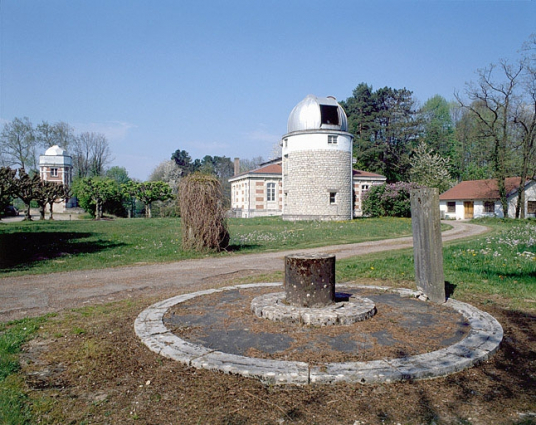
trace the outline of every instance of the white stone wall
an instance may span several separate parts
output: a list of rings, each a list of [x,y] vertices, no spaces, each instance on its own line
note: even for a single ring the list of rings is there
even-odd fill
[[[348,220],[352,218],[352,136],[346,132],[328,131],[320,131],[313,133],[307,132],[287,135],[283,140],[283,218],[291,220],[305,220],[309,219],[332,220]],[[328,143],[328,136],[337,136],[337,143]],[[334,202],[330,197],[331,193],[335,194]]]
[[[528,201],[536,201],[536,182],[532,182],[525,187],[525,201],[524,205],[525,213],[526,218],[535,217],[535,213],[530,215],[527,213],[528,209]],[[510,218],[515,218],[515,211],[518,200],[518,194],[517,194],[509,199],[508,206],[508,213]]]

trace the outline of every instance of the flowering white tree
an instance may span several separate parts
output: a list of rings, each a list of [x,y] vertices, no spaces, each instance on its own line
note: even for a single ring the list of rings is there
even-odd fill
[[[440,193],[445,191],[452,187],[453,183],[448,167],[451,159],[442,157],[438,154],[434,154],[432,150],[428,148],[424,142],[420,142],[419,146],[415,149],[413,157],[410,161],[411,167],[410,173],[411,181],[424,186],[434,188],[438,188]]]

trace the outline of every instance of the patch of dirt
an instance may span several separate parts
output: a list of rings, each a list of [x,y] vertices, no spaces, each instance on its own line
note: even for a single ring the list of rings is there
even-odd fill
[[[143,309],[157,300],[155,297],[128,301],[74,311],[64,311],[44,325],[37,339],[26,345],[23,360],[23,370],[38,423],[61,424],[77,423],[120,424],[132,423],[157,424],[387,424],[536,424],[536,343],[536,318],[533,311],[511,311],[506,300],[498,300],[491,305],[476,297],[469,302],[496,317],[504,328],[505,336],[500,350],[489,360],[475,367],[447,377],[430,380],[377,385],[348,384],[274,387],[264,385],[253,379],[204,370],[197,370],[155,354],[139,341],[134,332],[133,321]]]

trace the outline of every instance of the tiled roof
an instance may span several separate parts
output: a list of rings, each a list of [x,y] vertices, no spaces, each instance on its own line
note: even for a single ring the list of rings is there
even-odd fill
[[[500,199],[497,182],[496,178],[487,180],[480,180],[464,181],[440,195],[439,200],[458,200],[465,199],[496,200]],[[505,180],[506,193],[509,194],[519,188],[520,178],[518,177],[510,177]]]
[[[252,174],[272,174],[282,176],[282,168],[281,164],[270,164],[245,172],[236,175],[231,177],[229,181],[242,177],[245,177]]]
[[[353,176],[356,177],[356,176],[361,177],[367,177],[380,178],[384,178],[385,180],[385,176],[378,174],[370,172],[359,170],[355,170],[354,168],[353,172]]]
[[[263,167],[253,170],[249,171],[249,173],[258,174],[282,174],[282,169],[281,164],[270,164]]]

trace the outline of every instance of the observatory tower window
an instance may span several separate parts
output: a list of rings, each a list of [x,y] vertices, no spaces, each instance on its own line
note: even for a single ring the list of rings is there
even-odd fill
[[[330,204],[336,204],[337,196],[336,197],[337,193],[335,192],[330,192],[329,195],[329,200]]]
[[[328,144],[337,144],[337,140],[338,136],[334,135],[328,135]]]
[[[320,105],[321,117],[321,124],[339,125],[339,123],[338,106],[328,105]]]

